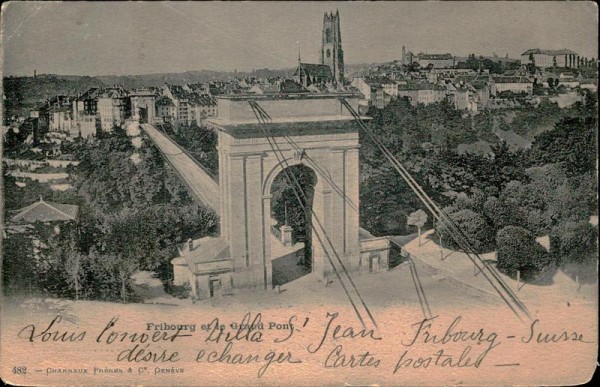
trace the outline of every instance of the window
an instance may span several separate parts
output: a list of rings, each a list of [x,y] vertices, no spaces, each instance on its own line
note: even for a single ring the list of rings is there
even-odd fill
[[[326,52],[326,57],[329,58],[331,57],[331,51],[328,49]]]
[[[326,43],[331,43],[331,31],[328,27],[325,32],[325,39]]]

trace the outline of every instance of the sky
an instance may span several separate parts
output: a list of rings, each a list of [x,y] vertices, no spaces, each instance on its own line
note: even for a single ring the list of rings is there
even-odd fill
[[[598,9],[593,2],[300,2],[122,2],[18,2],[4,3],[2,11],[2,67],[4,75],[32,75],[33,71],[65,75],[125,75],[198,70],[249,71],[255,68],[288,68],[296,66],[299,50],[303,62],[318,63],[324,12],[339,10],[345,63],[350,64],[383,62],[401,58],[402,45],[414,52],[491,55],[517,57],[529,48],[559,49],[568,48],[588,58],[598,56]]]

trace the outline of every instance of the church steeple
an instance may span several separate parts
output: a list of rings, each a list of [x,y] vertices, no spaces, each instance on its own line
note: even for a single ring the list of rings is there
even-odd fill
[[[335,15],[332,11],[328,14],[324,14],[323,26],[322,45],[320,55],[320,63],[327,65],[331,68],[331,71],[338,85],[342,85],[344,78],[344,63],[341,36],[339,10],[336,10]]]

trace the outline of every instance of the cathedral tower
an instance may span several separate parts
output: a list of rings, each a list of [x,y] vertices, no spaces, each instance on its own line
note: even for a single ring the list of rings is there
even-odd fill
[[[332,74],[338,85],[342,85],[344,78],[344,63],[341,36],[339,13],[339,11],[336,11],[335,15],[331,12],[329,15],[325,12],[323,23],[322,47],[320,52],[321,64],[328,65],[331,69]]]

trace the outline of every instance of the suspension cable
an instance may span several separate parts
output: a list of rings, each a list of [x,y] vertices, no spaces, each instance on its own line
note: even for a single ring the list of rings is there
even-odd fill
[[[341,266],[353,289],[356,293],[360,301],[374,325],[376,327],[378,327],[369,309],[363,299],[350,274],[346,268],[343,262],[337,253],[333,244],[327,234],[325,229],[314,212],[311,207],[311,211],[322,231],[324,235],[326,240],[329,244],[337,260]],[[261,114],[262,117],[271,122],[271,119],[267,112],[259,105],[254,100],[254,104],[256,108]],[[271,135],[267,125],[264,125],[264,127],[267,131],[269,135],[273,138],[273,141],[277,146],[284,160],[283,154],[279,148],[274,137]],[[291,175],[298,187],[300,187],[300,191],[305,200],[304,193],[301,188],[301,186],[294,175]]]
[[[522,320],[520,314],[515,308],[512,303],[528,318],[530,318],[527,308],[493,268],[485,263],[477,253],[473,249],[468,237],[463,233],[449,217],[425,192],[422,188],[396,158],[362,121],[359,115],[343,97],[339,99],[353,117],[360,127],[365,131],[396,170],[407,183],[436,219],[442,224],[446,225],[451,235],[478,270],[482,273],[484,277],[496,291],[517,317]],[[490,276],[499,284],[495,284]],[[483,270],[487,268],[487,272]]]
[[[302,198],[307,201],[303,191],[301,185],[295,176],[288,171],[289,165],[285,159],[284,155],[268,127],[267,123],[271,121],[270,116],[254,101],[249,101],[255,115],[262,127],[266,137],[280,165],[282,165],[284,173],[302,209],[305,213],[306,219],[311,214],[322,232],[324,237],[351,284],[361,303],[375,328],[377,329],[377,324],[370,311],[336,251],[321,222],[313,209],[302,204]],[[311,221],[311,227],[315,230],[315,235],[318,239],[328,260],[331,265],[334,272],[353,307],[363,327],[365,327],[364,321],[350,293],[330,255],[321,235]]]

